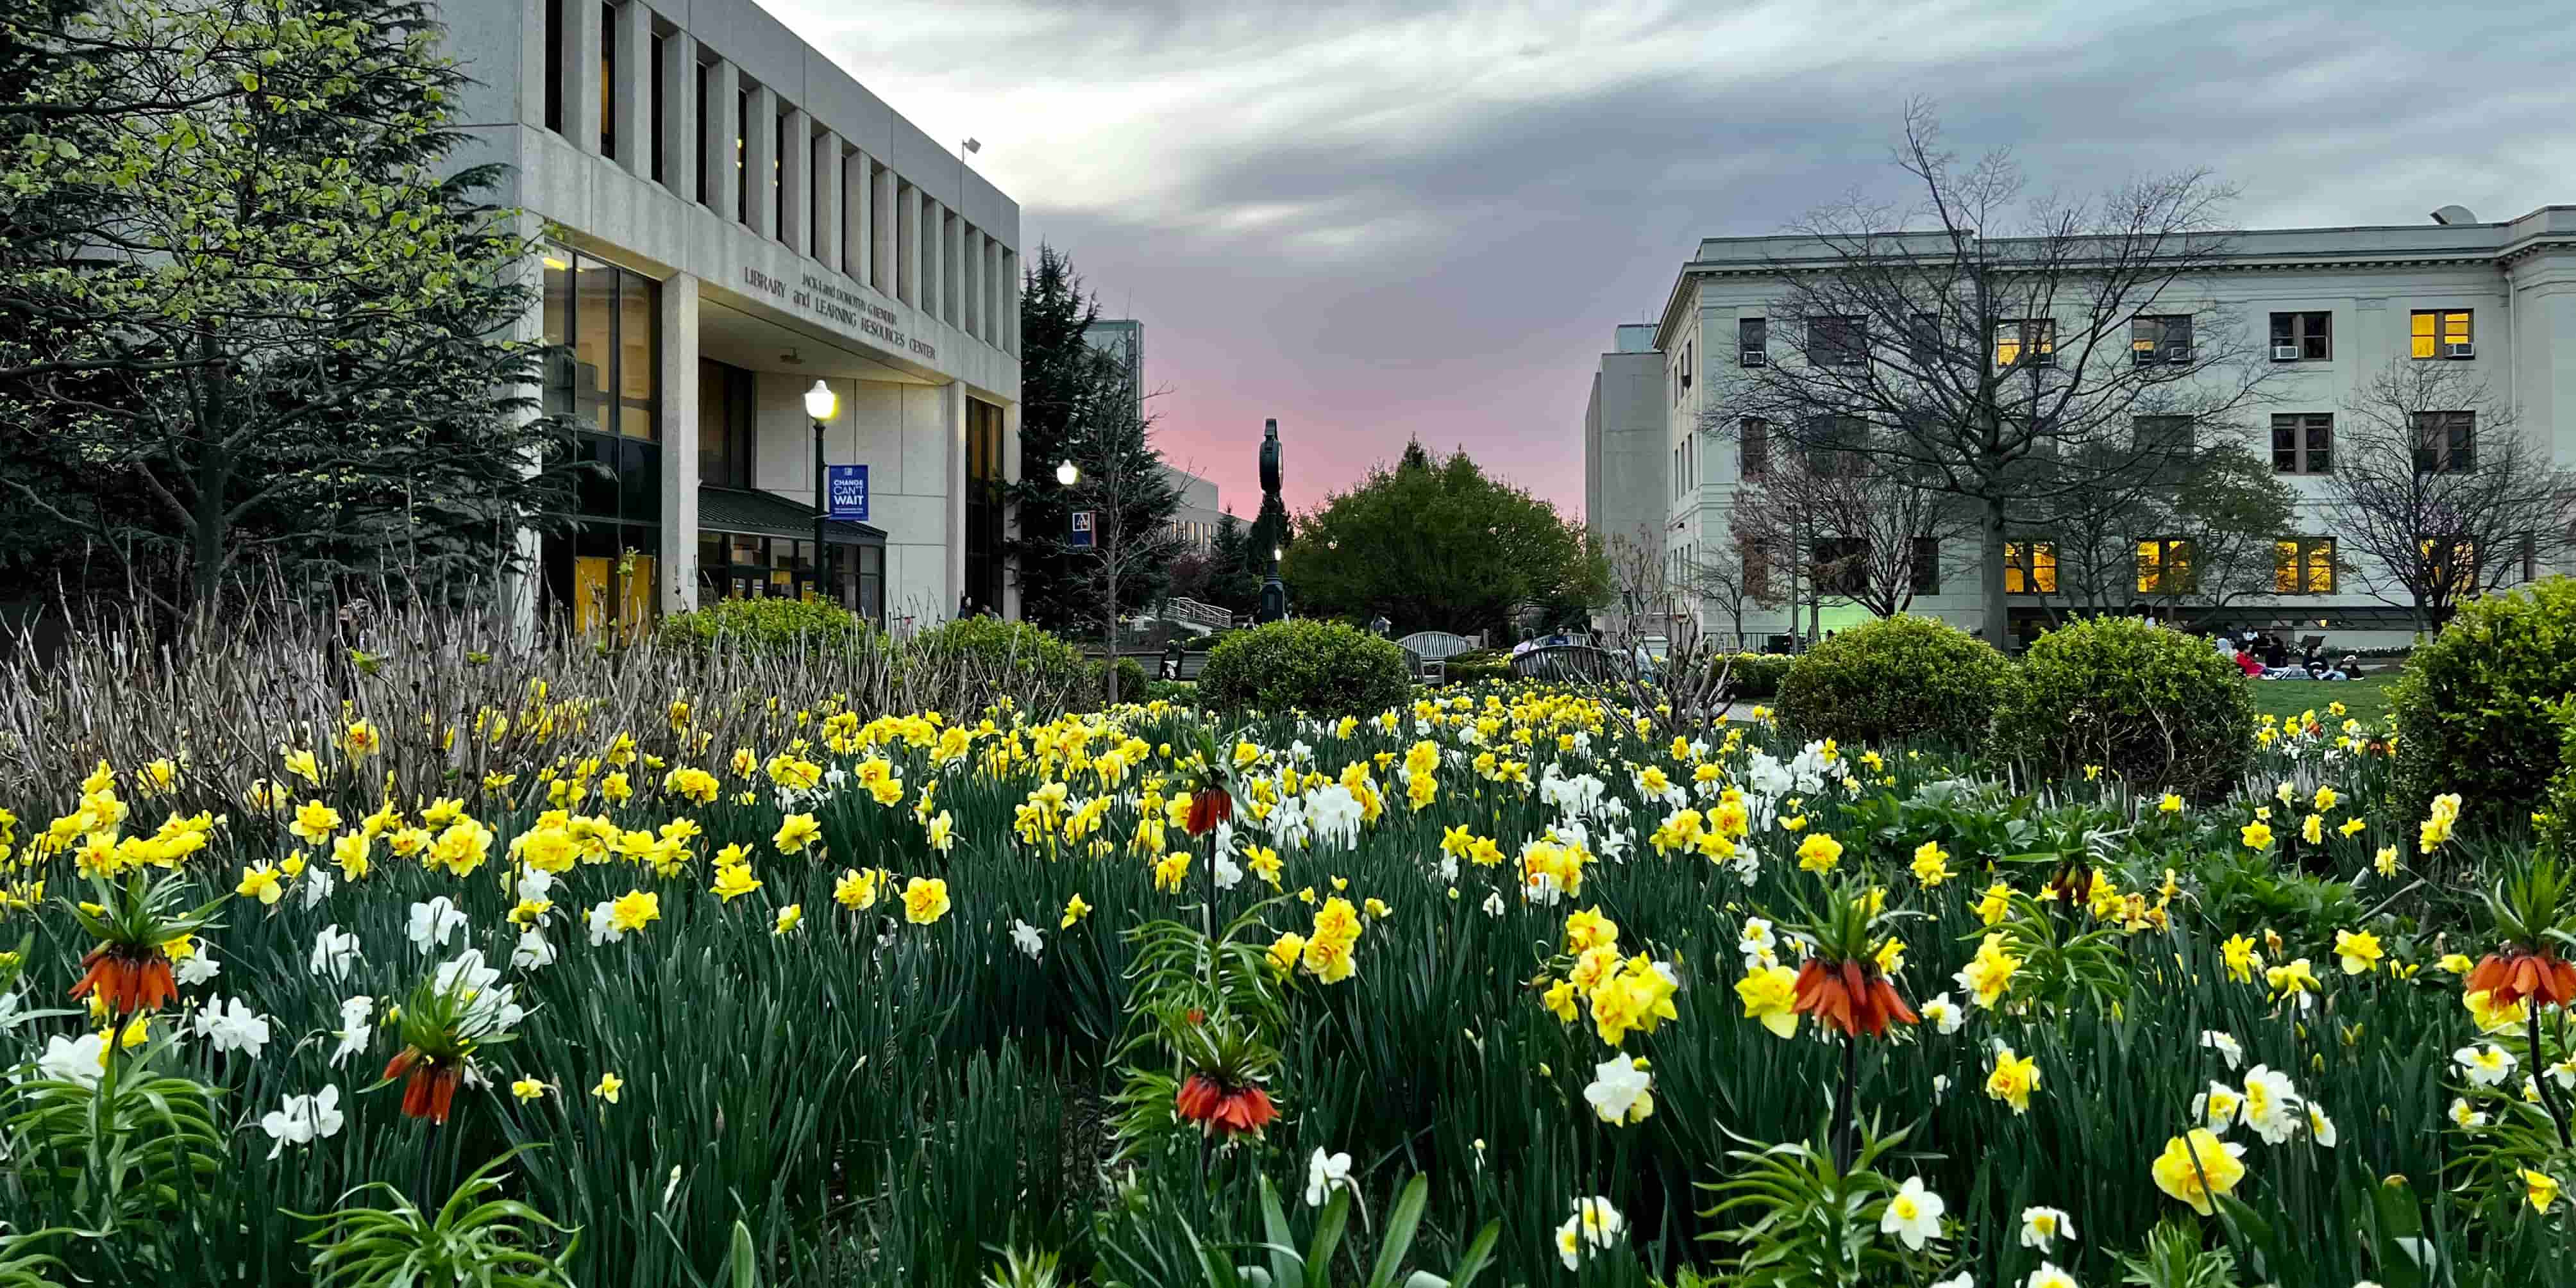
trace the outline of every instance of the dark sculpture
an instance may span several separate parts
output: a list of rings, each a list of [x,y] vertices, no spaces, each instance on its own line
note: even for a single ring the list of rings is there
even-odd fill
[[[1266,575],[1261,589],[1256,617],[1263,624],[1284,620],[1287,616],[1287,604],[1284,586],[1279,574],[1279,546],[1286,538],[1285,523],[1281,522],[1270,534],[1271,542],[1260,554],[1265,561]],[[1284,504],[1281,499],[1281,446],[1276,418],[1265,421],[1265,435],[1259,454],[1260,475],[1264,496],[1261,514],[1265,517],[1275,514],[1285,517]]]

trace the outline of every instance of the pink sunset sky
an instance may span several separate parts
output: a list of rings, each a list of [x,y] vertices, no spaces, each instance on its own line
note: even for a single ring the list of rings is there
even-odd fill
[[[1037,3],[1031,0],[762,1],[933,137],[982,141],[970,164],[1022,203],[1024,250],[1046,241],[1068,252],[1109,315],[1142,319],[1160,444],[1172,463],[1215,478],[1229,508],[1248,517],[1259,503],[1254,454],[1265,416],[1282,422],[1291,508],[1311,507],[1417,436],[1437,450],[1456,448],[1573,514],[1583,501],[1581,421],[1592,369],[1615,324],[1659,316],[1680,265],[1699,237],[1763,234],[1854,188],[1901,196],[1884,158],[1907,95],[1933,95],[1958,151],[2011,145],[2035,190],[2088,191],[2137,172],[2207,167],[2242,191],[2233,213],[2245,225],[2415,224],[2448,202],[2496,220],[2576,197],[2576,29],[2499,7],[2354,2],[2260,7],[2200,2],[2025,4],[1521,0],[1515,3]]]

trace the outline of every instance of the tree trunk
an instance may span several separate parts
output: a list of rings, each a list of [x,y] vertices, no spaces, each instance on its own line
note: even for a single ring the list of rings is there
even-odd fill
[[[1981,566],[1979,571],[1984,617],[1983,633],[1988,642],[2000,651],[2008,651],[2010,643],[2009,614],[2005,588],[2006,512],[2001,499],[1990,497],[1985,501],[1981,535]]]
[[[1113,578],[1107,581],[1107,605],[1105,609],[1105,641],[1107,652],[1105,671],[1106,706],[1115,706],[1119,700],[1118,676],[1116,664],[1119,659],[1116,607],[1117,601],[1117,581]]]

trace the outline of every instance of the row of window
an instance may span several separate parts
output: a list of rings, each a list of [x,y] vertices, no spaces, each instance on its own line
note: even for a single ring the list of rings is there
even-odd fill
[[[2333,314],[2329,311],[2271,312],[2269,357],[2276,362],[2325,362],[2333,359]],[[2412,310],[2409,355],[2417,359],[2465,359],[2475,357],[2473,309]],[[1803,352],[1810,363],[1821,365],[1859,365],[1869,360],[1869,319],[1857,316],[1822,316],[1806,319]],[[2054,319],[2000,319],[1993,326],[1990,355],[1996,367],[2053,367],[2057,361]],[[2193,358],[2193,318],[2189,315],[2140,315],[2131,322],[2132,361],[2138,365],[2189,363]],[[1738,319],[1739,366],[1760,367],[1769,362],[1768,318]],[[1941,342],[1936,318],[1921,314],[1904,341],[1919,360],[1933,353]],[[1686,345],[1683,363],[1676,369],[1675,401],[1690,388],[1691,353]]]
[[[598,4],[597,151],[713,211],[729,205],[735,221],[1007,351],[1017,353],[1017,254],[914,185],[719,58],[710,55],[681,66],[686,37],[626,2]],[[571,115],[583,70],[570,53],[589,0],[546,0],[544,124],[571,139],[578,131]],[[695,107],[694,132],[671,125],[674,94],[687,94],[678,108]],[[617,92],[629,76],[641,81],[641,92],[629,103]],[[640,77],[621,58],[650,60]],[[731,110],[730,131],[716,111]]]
[[[1166,532],[1173,539],[1204,549],[1213,546],[1217,525],[1203,522],[1179,520],[1175,519],[1165,525]]]
[[[2416,468],[2421,473],[2457,473],[2474,469],[2476,454],[2476,413],[2467,410],[2414,412]],[[2277,474],[2321,474],[2333,471],[2334,414],[2330,413],[2284,413],[2271,416],[2272,461]],[[1807,466],[1814,475],[1833,477],[1857,473],[1866,456],[1870,426],[1859,417],[1824,417],[1807,436]],[[2138,416],[2132,422],[2135,445],[2140,454],[2187,455],[2196,440],[2193,419],[2180,416]],[[1771,425],[1762,418],[1748,417],[1739,422],[1739,467],[1743,478],[1754,481],[1767,477],[1772,464]],[[1692,475],[1691,438],[1675,449],[1675,495],[1678,499]]]

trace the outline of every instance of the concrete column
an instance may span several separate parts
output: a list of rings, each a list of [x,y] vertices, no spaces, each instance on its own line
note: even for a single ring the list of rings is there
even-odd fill
[[[962,326],[961,313],[963,278],[962,240],[964,225],[962,217],[952,211],[942,211],[942,253],[944,258],[943,285],[944,318],[953,327]]]
[[[874,282],[873,232],[868,218],[873,188],[869,172],[870,163],[864,152],[846,154],[842,175],[842,218],[845,230],[844,271],[862,287]]]
[[[922,197],[918,190],[898,179],[894,183],[897,218],[896,259],[896,295],[904,304],[922,307],[921,285],[923,260],[921,234]]]
[[[1003,342],[1003,318],[1007,309],[1006,296],[1012,293],[1012,286],[1003,275],[1004,254],[999,243],[988,236],[985,245],[987,265],[986,293],[987,307],[984,337],[988,345],[999,348]]]
[[[661,449],[661,521],[662,533],[660,608],[666,613],[695,609],[698,599],[697,559],[699,466],[698,433],[699,280],[692,275],[676,274],[660,283],[660,365],[657,434]]]
[[[777,143],[777,101],[773,91],[764,86],[753,86],[743,113],[743,182],[748,198],[746,213],[748,226],[763,238],[775,237],[779,229],[776,217]]]
[[[604,45],[603,15],[596,0],[563,0],[567,28],[562,50],[566,65],[559,72],[563,86],[563,127],[568,140],[582,151],[597,153],[601,126],[600,64]]]
[[[801,108],[788,107],[777,123],[777,162],[778,240],[792,249],[810,256],[813,252],[813,215],[810,187],[814,151],[810,119]]]
[[[945,533],[946,587],[944,602],[937,616],[953,615],[957,603],[964,594],[965,501],[968,484],[966,472],[966,392],[964,382],[952,379],[942,390],[943,419],[946,436],[947,483],[944,522]]]
[[[615,9],[615,30],[607,34],[613,45],[617,84],[610,86],[616,151],[612,159],[631,174],[649,177],[651,160],[650,111],[653,76],[651,34],[652,13],[641,0],[627,0]]]
[[[918,240],[923,267],[917,308],[933,319],[944,318],[946,305],[947,234],[945,209],[925,192],[921,197],[920,230]]]
[[[516,566],[495,578],[495,609],[508,626],[514,648],[533,648],[539,639],[540,606],[543,594],[542,537],[536,530],[522,527],[514,535]],[[526,310],[503,327],[504,339],[530,344],[543,343],[542,251],[522,259],[516,268],[530,291]],[[541,414],[543,388],[533,381],[505,387],[501,392],[520,401],[522,410],[513,414],[523,423]],[[542,234],[542,220],[523,213],[517,220],[519,234],[532,237]],[[532,451],[521,463],[526,474],[533,475],[543,469],[543,461]]]
[[[685,201],[694,201],[697,193],[698,154],[702,145],[697,117],[697,42],[685,32],[674,30],[664,36],[660,80],[663,104],[662,181],[670,192]]]
[[[899,283],[898,264],[900,220],[896,178],[890,168],[878,170],[870,163],[868,218],[870,230],[870,284],[883,295],[897,296]]]
[[[962,263],[963,291],[964,304],[962,326],[969,335],[978,335],[981,322],[980,292],[983,279],[982,258],[979,246],[983,234],[967,225],[961,232],[961,242],[965,252]]]
[[[845,188],[842,144],[838,135],[826,130],[812,140],[810,178],[814,193],[814,211],[812,256],[829,270],[842,269],[845,230],[842,202]]]
[[[732,62],[719,60],[708,67],[707,120],[700,122],[701,140],[699,163],[706,169],[709,204],[720,219],[733,220],[740,198],[741,177],[736,154],[736,139],[741,136],[742,124],[738,103],[739,71]]]
[[[1022,295],[1021,273],[1016,252],[1006,249],[1002,253],[1004,283],[1003,336],[1002,349],[1016,357],[1020,351],[1020,310]]]
[[[1005,482],[1015,486],[1022,480],[1024,467],[1020,431],[1020,405],[1014,401],[1004,405],[1004,432],[1003,457]],[[1021,620],[1021,593],[1016,566],[1007,566],[1003,580],[1004,588],[1003,601],[998,610],[1008,620]],[[1006,509],[1004,529],[1008,536],[1020,536],[1016,504],[1009,503]]]

